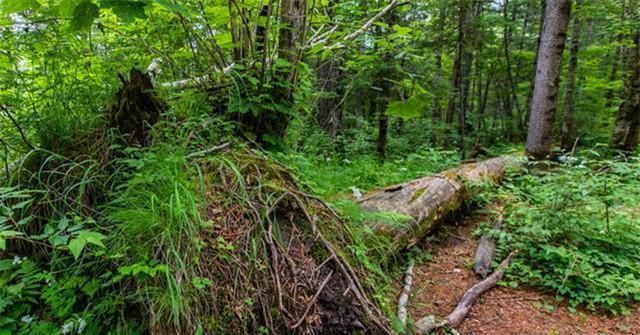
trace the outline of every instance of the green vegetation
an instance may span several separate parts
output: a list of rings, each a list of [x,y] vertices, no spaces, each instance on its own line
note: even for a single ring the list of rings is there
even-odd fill
[[[524,151],[542,160],[508,173],[501,186],[486,186],[474,200],[479,205],[504,202],[506,219],[498,241],[500,256],[519,249],[504,284],[532,286],[596,313],[627,313],[640,301],[640,156],[636,153],[640,128],[640,4],[637,0],[553,1],[573,8],[571,14],[543,9],[539,0],[483,1],[457,0],[378,1],[236,0],[0,0],[0,323],[0,334],[233,334],[405,332],[395,313],[396,286],[409,258],[429,258],[418,246],[403,252],[391,252],[391,237],[377,233],[370,222],[403,225],[411,218],[394,212],[365,212],[355,199],[360,194],[436,173],[468,161]],[[570,65],[559,68],[560,87],[536,78],[535,67],[542,31],[541,18],[555,13],[570,27],[557,27],[569,48],[550,51]]]
[[[629,311],[630,304],[640,302],[640,227],[637,223],[640,180],[640,161],[638,155],[623,161],[604,159],[596,152],[586,152],[570,164],[550,165],[549,171],[511,176],[505,183],[504,198],[508,215],[506,219],[507,230],[501,237],[504,246],[521,250],[520,256],[511,269],[511,279],[522,284],[542,288],[561,298],[566,298],[572,307],[585,306],[591,310],[600,309],[616,313]]]

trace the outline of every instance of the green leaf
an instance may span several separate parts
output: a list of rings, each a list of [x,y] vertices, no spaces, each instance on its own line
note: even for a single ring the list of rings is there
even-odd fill
[[[82,30],[86,30],[90,28],[93,20],[99,16],[99,7],[95,4],[89,0],[87,0],[78,4],[73,11],[72,19],[70,25],[71,29],[75,31]]]
[[[78,236],[78,239],[82,239],[88,243],[99,246],[104,248],[107,246],[105,246],[102,241],[107,237],[104,235],[96,232],[88,231],[81,231]]]
[[[70,242],[68,246],[76,261],[79,257],[86,244],[85,240],[80,238],[76,238]]]
[[[130,23],[134,22],[136,18],[144,19],[146,18],[145,9],[148,3],[143,1],[127,0],[102,0],[100,3],[101,8],[111,9],[116,16],[126,23]]]
[[[156,4],[157,3],[169,11],[173,13],[180,14],[184,16],[189,17],[190,15],[188,8],[182,5],[176,4],[173,3],[168,0],[155,0]]]
[[[40,3],[36,0],[4,0],[0,2],[0,7],[3,13],[8,14],[27,10],[36,9],[40,8]]]
[[[389,103],[386,110],[386,115],[400,117],[405,120],[408,120],[420,117],[422,110],[424,106],[424,102],[414,96],[404,101],[394,101]]]
[[[6,239],[0,236],[0,250],[6,250]]]

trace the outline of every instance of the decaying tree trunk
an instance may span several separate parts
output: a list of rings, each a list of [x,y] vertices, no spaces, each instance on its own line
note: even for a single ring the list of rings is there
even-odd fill
[[[359,201],[361,208],[371,211],[382,211],[399,213],[411,217],[408,222],[401,224],[394,224],[383,222],[372,222],[373,229],[378,233],[392,238],[389,248],[390,253],[402,250],[414,245],[449,217],[459,212],[473,191],[467,184],[484,181],[499,182],[503,176],[506,166],[514,164],[513,160],[507,157],[498,157],[476,163],[472,163],[448,170],[438,175],[420,178],[409,182],[385,188],[367,195]]]

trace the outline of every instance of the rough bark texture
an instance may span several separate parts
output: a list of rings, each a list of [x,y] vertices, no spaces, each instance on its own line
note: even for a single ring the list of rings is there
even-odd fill
[[[547,2],[544,13],[544,21],[537,63],[534,90],[530,108],[531,112],[526,148],[527,153],[537,159],[544,159],[549,153],[553,138],[553,128],[557,102],[558,90],[562,61],[562,53],[564,48],[568,23],[570,15],[571,0],[556,0]]]
[[[637,147],[640,130],[640,33],[636,33],[635,40],[635,47],[634,54],[632,58],[632,71],[625,86],[625,98],[618,111],[616,118],[612,140],[612,146],[617,149],[632,151]]]
[[[573,28],[571,41],[569,67],[568,69],[565,99],[564,104],[564,111],[561,140],[561,147],[566,151],[570,151],[575,140],[575,118],[574,114],[575,106],[575,80],[578,63],[578,56],[580,43],[581,23],[579,16],[575,16],[573,20]],[[580,8],[582,4],[582,0],[578,0],[575,7]]]
[[[484,180],[497,182],[502,178],[506,166],[512,162],[509,158],[499,158],[490,159],[477,163],[466,164],[458,168],[448,170],[438,175],[420,178],[406,183],[388,187],[365,196],[358,202],[364,210],[393,212],[409,216],[411,220],[401,225],[378,222],[371,223],[374,229],[379,234],[388,236],[392,238],[389,251],[394,252],[407,248],[415,244],[434,229],[448,217],[459,212],[472,190],[465,185],[470,182],[479,182]]]

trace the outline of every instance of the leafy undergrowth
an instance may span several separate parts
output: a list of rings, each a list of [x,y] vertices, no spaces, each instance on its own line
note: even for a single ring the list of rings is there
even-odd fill
[[[510,269],[507,283],[514,286],[519,284],[537,287],[556,295],[559,300],[566,300],[572,309],[582,306],[593,311],[607,311],[613,313],[626,313],[630,305],[640,301],[640,195],[640,157],[609,159],[599,158],[593,151],[567,163],[549,165],[547,170],[539,167],[529,172],[509,176],[506,180],[500,196],[506,205],[506,229],[500,235],[503,254],[517,248],[520,252],[519,256]]]

